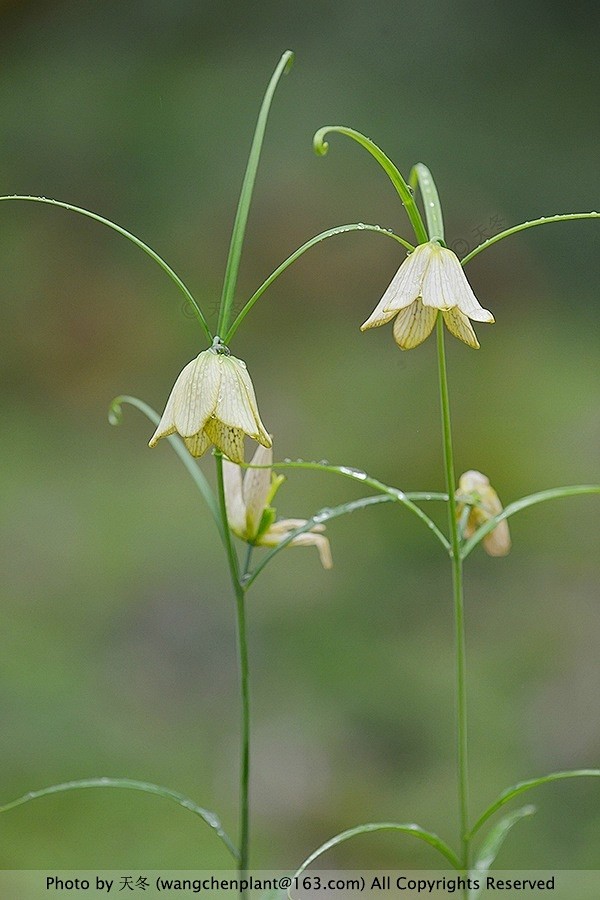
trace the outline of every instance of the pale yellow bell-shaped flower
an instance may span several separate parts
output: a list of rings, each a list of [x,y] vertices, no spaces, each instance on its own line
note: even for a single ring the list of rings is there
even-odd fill
[[[503,508],[496,491],[491,487],[489,480],[486,476],[475,470],[469,470],[460,477],[456,495],[457,505],[456,510],[459,520],[466,506],[469,510],[464,530],[464,536],[469,539],[479,527],[501,512]],[[502,520],[483,539],[483,547],[490,556],[506,556],[511,549],[511,541],[507,520]]]
[[[495,322],[492,313],[481,307],[468,282],[460,262],[455,254],[435,241],[419,244],[402,263],[373,313],[361,326],[361,330],[382,325],[396,317],[393,329],[394,338],[400,349],[413,349],[427,339],[435,324],[438,312],[442,312],[445,324],[453,335],[474,349],[480,346],[469,319],[480,322]]]
[[[248,468],[243,477],[239,466],[227,460],[222,464],[227,515],[230,528],[238,537],[250,544],[258,546],[275,547],[293,531],[307,524],[306,519],[288,519],[276,520],[276,512],[270,505],[285,477],[272,474],[272,449],[259,446],[252,459],[250,466],[264,466],[269,468]],[[323,533],[325,529],[323,525],[315,525],[310,530],[293,538],[290,544],[296,546],[316,546],[323,568],[329,569],[333,564],[328,540]]]
[[[237,462],[244,462],[244,434],[266,447],[271,447],[271,439],[260,418],[253,386],[244,362],[232,356],[222,344],[215,342],[214,346],[202,352],[183,369],[175,383],[158,426],[149,443],[153,448],[161,438],[177,433],[182,437],[190,453],[195,457],[200,457],[212,443],[231,459]]]

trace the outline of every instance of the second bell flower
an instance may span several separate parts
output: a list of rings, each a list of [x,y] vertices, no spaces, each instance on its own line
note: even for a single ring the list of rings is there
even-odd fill
[[[361,326],[361,330],[382,325],[396,317],[393,329],[394,338],[400,349],[413,349],[423,342],[433,330],[439,310],[448,329],[456,337],[476,350],[480,346],[470,321],[495,322],[492,313],[480,306],[468,282],[459,260],[453,252],[433,240],[417,246],[402,263],[373,313]]]

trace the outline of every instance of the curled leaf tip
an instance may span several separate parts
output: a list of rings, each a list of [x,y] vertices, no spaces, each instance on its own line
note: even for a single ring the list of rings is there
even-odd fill
[[[121,425],[123,414],[122,404],[123,398],[119,396],[113,399],[108,410],[108,420],[111,425],[116,426]]]
[[[329,149],[329,143],[324,139],[330,127],[325,127],[318,130],[313,137],[313,148],[315,153],[320,156],[323,156],[327,154]]]
[[[293,65],[295,58],[294,52],[290,50],[286,50],[282,55],[282,60],[285,59],[285,66],[283,74],[288,74]]]

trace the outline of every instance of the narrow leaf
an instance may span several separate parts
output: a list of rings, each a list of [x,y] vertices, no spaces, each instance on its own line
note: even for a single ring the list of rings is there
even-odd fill
[[[397,831],[411,835],[435,848],[446,858],[455,869],[461,869],[461,863],[454,851],[441,839],[435,834],[426,830],[415,824],[411,823],[400,824],[383,822],[385,823],[368,823],[347,830],[337,835],[326,842],[306,858],[294,874],[293,878],[299,877],[315,860],[334,847],[354,837],[364,834],[379,831]]]
[[[545,490],[519,499],[505,507],[502,512],[483,523],[480,527],[464,544],[461,551],[461,556],[464,560],[479,542],[503,520],[528,507],[550,500],[585,494],[600,494],[600,485],[574,485]]]
[[[422,163],[417,163],[413,168],[410,179],[411,183],[416,180],[422,195],[430,241],[444,241],[444,226],[441,206],[437,189],[430,171],[427,166]]]
[[[600,769],[581,769],[579,770],[570,770],[551,773],[547,775],[518,783],[508,788],[500,794],[496,801],[487,808],[474,825],[468,835],[469,841],[487,820],[498,810],[517,796],[529,790],[548,783],[565,779],[580,777],[600,777]]]
[[[434,534],[446,550],[450,550],[450,543],[433,521],[413,500],[440,500],[447,502],[448,498],[447,494],[436,492],[405,492],[388,485],[370,476],[362,470],[347,466],[299,460],[295,461],[285,460],[281,462],[273,463],[273,468],[294,468],[318,471],[331,472],[361,483],[389,496],[393,500],[405,506],[426,524],[427,528]]]
[[[317,525],[324,525],[327,521],[368,506],[386,502],[391,502],[393,497],[380,494],[348,502],[332,508],[324,508],[317,513],[298,528],[292,531],[271,550],[266,554],[251,573],[242,578],[243,587],[247,590],[260,573],[273,558],[293,541],[296,537],[309,531]]]
[[[502,818],[490,831],[482,844],[474,864],[474,874],[482,875],[488,872],[495,860],[509,832],[515,824],[525,817],[532,816],[535,812],[535,806],[528,805]]]
[[[152,794],[171,800],[200,817],[221,839],[235,859],[239,859],[239,853],[225,831],[219,819],[216,814],[199,806],[193,801],[178,792],[169,789],[155,784],[124,778],[110,778],[102,777],[69,782],[58,784],[36,791],[30,792],[15,800],[0,806],[0,813],[15,808],[35,799],[54,794],[75,790],[95,788],[113,788],[131,790]]]
[[[223,338],[225,344],[229,344],[233,336],[248,313],[262,295],[278,277],[304,253],[309,249],[327,238],[340,234],[355,231],[370,231],[383,234],[394,239],[410,251],[414,249],[412,245],[391,231],[380,226],[360,223],[338,226],[321,233],[312,238],[295,251],[270,275],[250,298],[240,312]]]
[[[31,201],[51,205],[75,212],[105,225],[125,237],[141,249],[160,266],[176,285],[183,294],[186,300],[211,343],[213,338],[205,318],[198,304],[182,280],[166,262],[150,247],[130,232],[106,218],[95,213],[68,203],[43,197],[39,197],[23,195],[11,195],[9,196],[0,196],[0,200],[14,200]]]
[[[294,59],[292,51],[286,51],[281,57],[271,78],[263,99],[256,126],[242,186],[232,233],[222,292],[217,331],[218,336],[227,331],[230,313],[233,302],[249,210],[269,113],[275,90],[282,75],[288,71]]]
[[[167,437],[169,442],[191,476],[206,502],[214,520],[221,538],[225,544],[225,534],[218,504],[215,496],[206,478],[197,463],[191,456],[180,437],[174,434]],[[120,424],[122,416],[122,404],[126,403],[133,406],[143,413],[154,425],[158,425],[160,418],[159,414],[146,403],[132,396],[123,395],[113,399],[109,409],[109,420],[111,424],[116,425]]]
[[[490,246],[507,237],[524,230],[540,225],[566,221],[593,218],[600,218],[600,212],[593,211],[594,212],[564,214],[560,214],[552,216],[541,217],[537,219],[525,222],[505,230],[489,238],[480,245],[470,252],[461,260],[461,265],[465,265],[481,252]]]

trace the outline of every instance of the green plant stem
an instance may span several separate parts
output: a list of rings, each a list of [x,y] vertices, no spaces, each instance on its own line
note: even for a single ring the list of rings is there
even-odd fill
[[[437,338],[440,398],[441,406],[446,484],[448,496],[448,511],[452,572],[455,627],[456,671],[456,712],[457,734],[458,790],[462,851],[462,863],[465,871],[469,871],[470,859],[468,805],[468,752],[467,727],[466,664],[462,561],[460,550],[460,538],[456,512],[455,493],[456,489],[447,374],[445,354],[443,319],[439,311],[437,323]]]
[[[240,766],[239,809],[239,859],[238,870],[241,879],[246,879],[249,857],[249,784],[250,762],[250,719],[248,654],[245,609],[245,598],[246,590],[240,579],[239,563],[233,544],[227,518],[223,474],[223,458],[221,452],[215,451],[219,505],[225,533],[225,544],[232,586],[235,593],[241,701]],[[248,897],[247,891],[243,890],[239,892],[242,899]],[[247,558],[246,565],[250,564]]]

